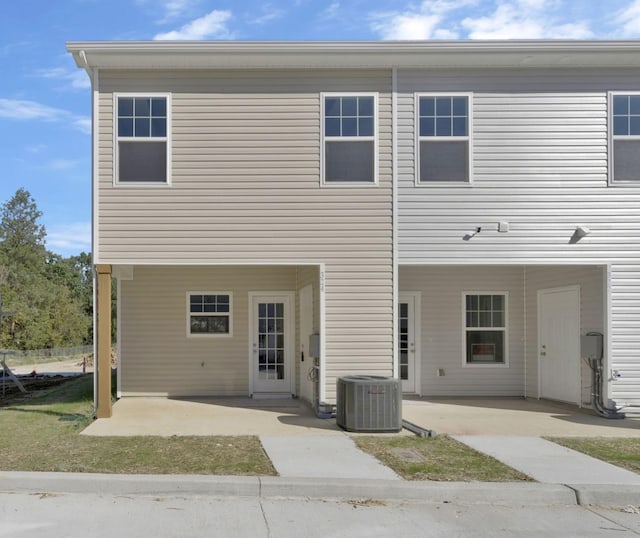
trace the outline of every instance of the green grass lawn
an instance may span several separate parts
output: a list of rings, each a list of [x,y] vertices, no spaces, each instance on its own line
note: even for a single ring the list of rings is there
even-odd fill
[[[503,464],[495,459],[474,450],[444,434],[430,439],[403,436],[393,437],[361,436],[353,438],[356,444],[363,450],[374,456],[401,476],[408,480],[457,481],[486,481],[490,482],[513,481],[527,481],[531,478]]]
[[[78,435],[92,421],[93,405],[93,380],[90,374],[55,387],[44,394],[16,404],[0,408],[0,471],[37,471],[162,474],[272,475],[276,473],[256,436],[216,437],[90,437]]]
[[[640,474],[640,438],[605,438],[601,437],[587,438],[564,438],[550,437],[548,440],[596,458],[624,468]]]

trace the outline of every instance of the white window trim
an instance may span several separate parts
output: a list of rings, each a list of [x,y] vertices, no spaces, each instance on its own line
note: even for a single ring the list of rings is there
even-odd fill
[[[379,130],[378,126],[379,120],[378,92],[320,92],[320,138],[321,142],[320,147],[320,163],[321,185],[328,187],[352,187],[356,186],[361,187],[374,187],[378,185],[378,160]],[[325,97],[373,97],[374,101],[374,133],[373,137],[325,137]],[[356,141],[373,141],[374,145],[374,177],[372,182],[355,181],[325,181],[325,140],[341,142]]]
[[[137,92],[128,92],[126,93],[113,93],[113,117],[112,121],[113,131],[113,185],[118,187],[153,188],[159,188],[171,186],[172,175],[171,172],[172,160],[171,156],[172,152],[172,131],[171,127],[172,121],[172,108],[171,93]],[[131,97],[166,98],[166,106],[167,110],[166,121],[166,137],[149,137],[147,141],[165,141],[167,145],[167,152],[166,165],[167,175],[166,182],[131,182],[133,181],[120,182],[118,177],[119,165],[119,156],[118,117],[118,97]],[[123,137],[123,140],[135,140],[135,137]],[[146,143],[143,139],[138,143]]]
[[[228,338],[233,336],[233,293],[229,291],[186,291],[186,334],[188,338]],[[229,319],[229,333],[224,333],[192,334],[190,330],[190,321],[191,315],[195,315],[197,314],[190,311],[190,297],[193,295],[229,295],[229,311],[228,315]],[[223,313],[197,313],[199,315],[208,315],[215,316],[226,315]]]
[[[420,92],[414,94],[414,149],[415,175],[414,182],[417,187],[447,187],[462,188],[472,186],[474,175],[473,142],[473,92]],[[444,141],[459,140],[468,142],[468,149],[469,177],[467,181],[442,181],[420,182],[420,141]],[[461,136],[444,136],[420,137],[420,123],[419,102],[421,97],[448,97],[468,97],[468,135],[463,137]]]
[[[627,91],[622,90],[618,91],[609,91],[607,102],[607,138],[608,160],[607,164],[608,168],[608,185],[613,186],[636,186],[640,187],[640,177],[636,180],[615,180],[614,175],[614,140],[636,140],[640,141],[640,135],[621,135],[615,136],[613,133],[613,100],[614,96],[623,95],[640,95],[640,91]]]
[[[505,291],[463,291],[461,296],[462,316],[462,364],[463,368],[509,368],[509,292]],[[504,363],[468,363],[466,355],[466,335],[469,330],[495,330],[498,328],[492,327],[479,327],[467,328],[466,323],[466,295],[503,295],[505,304],[505,323],[504,328],[499,330],[504,330]]]

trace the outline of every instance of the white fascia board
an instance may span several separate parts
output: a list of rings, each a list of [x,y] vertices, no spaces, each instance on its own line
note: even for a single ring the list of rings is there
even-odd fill
[[[96,67],[102,69],[239,69],[298,68],[452,68],[619,68],[640,67],[640,40],[613,41],[508,40],[502,41],[465,41],[296,42],[243,42],[239,41],[217,42],[200,41],[92,42],[68,42],[67,49],[73,56],[77,66],[83,68]]]

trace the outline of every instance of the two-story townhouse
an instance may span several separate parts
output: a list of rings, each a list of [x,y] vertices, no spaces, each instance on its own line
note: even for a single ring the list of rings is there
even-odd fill
[[[93,250],[97,276],[97,416],[109,416],[110,287],[112,275],[117,286],[118,392],[121,396],[296,395],[311,402],[335,403],[335,378],[344,374],[363,373],[401,377],[404,391],[424,395],[514,395],[555,399],[583,405],[592,390],[588,367],[581,361],[580,336],[593,331],[604,334],[605,396],[625,403],[640,403],[640,152],[640,42],[508,42],[385,43],[89,42],[67,44],[77,64],[90,74],[93,98]]]

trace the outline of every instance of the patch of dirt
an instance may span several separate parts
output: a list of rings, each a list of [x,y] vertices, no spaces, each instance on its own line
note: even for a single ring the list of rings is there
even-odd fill
[[[47,375],[26,375],[16,376],[25,388],[27,392],[23,393],[9,376],[3,376],[0,370],[0,408],[28,400],[40,394],[44,391],[75,379],[77,376]]]

